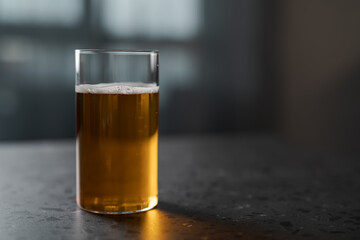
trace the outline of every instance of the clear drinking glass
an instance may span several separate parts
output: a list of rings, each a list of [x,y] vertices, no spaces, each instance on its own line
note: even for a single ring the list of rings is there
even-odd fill
[[[146,211],[156,206],[158,202],[158,112],[159,92],[158,69],[158,51],[137,50],[133,51],[118,50],[82,49],[75,51],[76,61],[76,142],[77,182],[77,203],[79,207],[85,210],[97,213],[118,214]]]

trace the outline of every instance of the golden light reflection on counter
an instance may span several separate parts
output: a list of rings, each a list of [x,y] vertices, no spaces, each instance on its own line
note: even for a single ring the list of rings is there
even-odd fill
[[[199,213],[191,212],[177,206],[168,204],[160,204],[158,208],[142,213],[123,215],[99,215],[90,213],[83,211],[77,211],[74,213],[75,221],[74,229],[75,237],[97,238],[122,239],[154,239],[158,240],[173,239],[198,239],[202,240],[219,239],[249,239],[247,240],[257,239],[259,233],[265,230],[252,224],[241,224],[230,219],[222,220],[216,217],[205,217]],[[274,232],[269,233],[271,237],[281,236]],[[294,239],[292,236],[286,239]]]
[[[231,224],[222,224],[216,221],[205,219],[199,219],[179,214],[169,212],[159,209],[155,209],[145,213],[145,218],[143,224],[142,235],[143,239],[156,239],[160,240],[173,239],[200,239],[204,240],[211,239],[236,239],[240,237],[243,237],[244,233]]]

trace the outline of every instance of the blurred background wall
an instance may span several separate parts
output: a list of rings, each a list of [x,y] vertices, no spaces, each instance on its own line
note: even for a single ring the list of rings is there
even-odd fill
[[[62,138],[73,138],[75,134],[74,95],[74,48],[160,49],[160,134],[202,134],[213,133],[274,132],[293,140],[315,146],[353,150],[357,150],[360,133],[359,120],[360,101],[359,97],[360,83],[360,13],[360,2],[355,0],[336,1],[322,0],[307,1],[285,0],[270,1],[262,0],[151,0],[76,0],[49,1],[45,0],[0,0],[0,140],[16,140]]]
[[[315,146],[354,151],[360,151],[360,12],[360,1],[352,0],[338,1],[332,0],[298,1],[294,0],[288,1],[279,1],[279,12],[278,31],[275,36],[277,49],[276,68],[279,91],[278,98],[279,117],[278,124],[280,132],[289,138]]]

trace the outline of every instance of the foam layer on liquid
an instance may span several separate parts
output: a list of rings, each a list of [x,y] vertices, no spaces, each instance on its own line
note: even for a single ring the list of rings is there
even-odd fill
[[[104,94],[139,94],[152,93],[156,93],[160,90],[158,85],[157,87],[155,83],[128,83],[125,82],[121,83],[112,83],[90,84],[85,84],[77,85],[74,90],[78,93]]]

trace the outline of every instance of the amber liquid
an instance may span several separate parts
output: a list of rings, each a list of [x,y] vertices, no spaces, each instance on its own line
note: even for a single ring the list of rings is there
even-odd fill
[[[121,213],[141,211],[149,209],[157,205],[158,197],[158,93],[134,94],[104,94],[76,93],[77,116],[77,203],[82,208],[93,212],[106,213]]]

